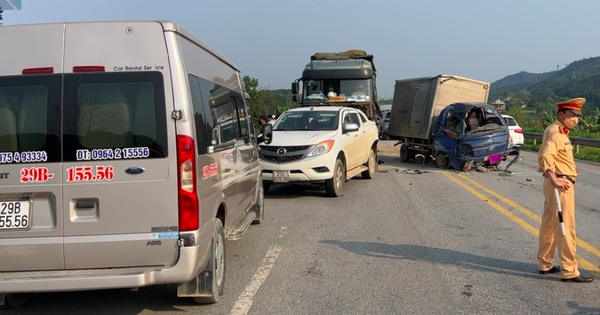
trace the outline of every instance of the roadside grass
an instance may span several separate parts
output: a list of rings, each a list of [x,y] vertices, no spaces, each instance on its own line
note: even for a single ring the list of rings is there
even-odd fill
[[[580,146],[575,145],[574,154],[575,158],[577,159],[596,162],[600,164],[600,148],[596,147],[585,146],[579,145]],[[539,139],[535,145],[533,139],[525,139],[524,147],[525,149],[537,152],[540,147],[540,141]],[[576,135],[579,137],[586,137],[583,135]]]

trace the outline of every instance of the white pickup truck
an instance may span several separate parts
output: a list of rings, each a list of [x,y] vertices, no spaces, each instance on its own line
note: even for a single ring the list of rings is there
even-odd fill
[[[262,177],[265,193],[272,184],[294,183],[317,184],[324,183],[327,196],[336,197],[342,196],[344,182],[360,173],[363,178],[372,179],[377,165],[377,153],[378,129],[375,122],[368,119],[362,111],[353,108],[332,106],[319,106],[295,108],[284,112],[273,126],[271,143],[260,143],[260,160],[262,171]]]

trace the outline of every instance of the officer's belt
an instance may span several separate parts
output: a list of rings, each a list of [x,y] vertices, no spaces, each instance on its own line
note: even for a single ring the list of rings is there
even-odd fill
[[[575,180],[574,178],[567,175],[561,174],[557,174],[555,175],[557,178],[566,179],[572,183],[575,184]]]

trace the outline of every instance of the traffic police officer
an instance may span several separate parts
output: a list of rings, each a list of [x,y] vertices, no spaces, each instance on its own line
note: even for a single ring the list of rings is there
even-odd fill
[[[584,277],[580,275],[576,254],[575,208],[574,195],[574,185],[578,174],[576,168],[573,153],[573,149],[568,135],[570,129],[575,127],[581,114],[581,107],[587,101],[583,98],[579,97],[556,104],[558,109],[556,121],[545,129],[541,146],[538,155],[538,172],[542,172],[544,178],[543,191],[545,198],[544,209],[539,236],[539,247],[537,255],[540,274],[556,273],[561,272],[561,280],[567,282],[587,283],[592,281],[593,277]],[[554,193],[554,188],[558,188],[559,195],[566,235],[562,236]],[[557,247],[561,266],[560,269],[554,266],[554,254]]]

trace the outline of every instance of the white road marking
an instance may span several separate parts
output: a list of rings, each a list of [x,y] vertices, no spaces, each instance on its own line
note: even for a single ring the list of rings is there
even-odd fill
[[[282,246],[272,246],[266,255],[261,264],[255,273],[252,279],[238,298],[230,314],[231,315],[244,315],[248,313],[252,305],[254,296],[269,275],[282,249]]]
[[[280,234],[278,236],[279,239],[283,238],[288,228],[285,226],[284,226],[280,228]]]

